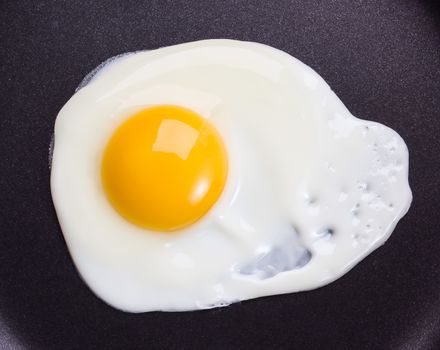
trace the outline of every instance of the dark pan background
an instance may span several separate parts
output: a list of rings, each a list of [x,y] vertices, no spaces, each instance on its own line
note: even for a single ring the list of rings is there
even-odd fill
[[[440,349],[440,141],[440,11],[434,2],[401,0],[369,1],[175,1],[2,1],[0,5],[0,221],[0,349],[198,349],[290,348],[297,349]],[[388,242],[338,281],[315,291],[256,299],[224,308],[198,312],[129,314],[112,309],[94,296],[79,277],[68,254],[53,208],[49,188],[48,149],[57,112],[74,92],[82,77],[107,58],[128,51],[156,48],[205,38],[230,38],[261,42],[286,51],[309,65],[322,75],[354,115],[383,123],[398,131],[407,142],[410,152],[410,181],[414,195],[413,205]]]

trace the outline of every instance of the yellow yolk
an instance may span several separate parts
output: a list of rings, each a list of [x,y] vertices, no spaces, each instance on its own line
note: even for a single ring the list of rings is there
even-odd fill
[[[174,106],[157,106],[142,111],[129,118],[114,132],[107,145],[103,155],[101,176],[104,190],[112,206],[129,221],[139,226],[158,231],[170,231],[183,228],[195,222],[208,212],[220,195],[224,187],[228,171],[227,154],[222,139],[212,124],[197,114],[185,108]]]

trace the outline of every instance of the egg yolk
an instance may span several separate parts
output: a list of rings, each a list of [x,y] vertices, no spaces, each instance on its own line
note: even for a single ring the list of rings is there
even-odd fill
[[[101,173],[104,190],[112,206],[127,220],[139,226],[158,231],[171,231],[180,229],[192,224],[206,214],[220,196],[224,187],[228,170],[227,153],[220,135],[210,122],[188,109],[176,106],[157,106],[140,111],[127,119],[112,135],[103,154]]]

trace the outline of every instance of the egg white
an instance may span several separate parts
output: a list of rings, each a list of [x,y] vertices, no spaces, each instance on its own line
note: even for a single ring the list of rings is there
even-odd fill
[[[99,68],[62,108],[56,120],[51,179],[51,190],[58,218],[71,255],[84,280],[99,297],[116,308],[130,312],[189,310],[213,307],[262,296],[312,289],[326,284],[343,275],[364,257],[386,241],[399,220],[408,210],[412,198],[408,182],[408,153],[405,143],[397,133],[384,125],[354,118],[321,77],[309,67],[286,53],[261,44],[228,40],[207,40],[125,55]],[[215,206],[196,224],[173,234],[152,232],[133,225],[117,214],[107,200],[100,181],[100,169],[102,153],[111,134],[126,118],[141,109],[165,103],[189,108],[208,119],[217,127],[227,147],[230,165],[226,188]]]

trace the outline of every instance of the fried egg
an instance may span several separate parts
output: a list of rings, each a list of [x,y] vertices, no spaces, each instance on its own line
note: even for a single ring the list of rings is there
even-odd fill
[[[122,55],[104,63],[88,77],[58,114],[55,125],[51,175],[51,191],[58,219],[71,256],[81,276],[95,294],[113,307],[130,312],[195,310],[228,305],[234,302],[265,296],[313,289],[327,284],[342,276],[363,258],[385,242],[409,207],[412,197],[408,182],[408,150],[402,138],[393,130],[378,123],[355,118],[320,76],[310,68],[285,52],[261,44],[228,40],[206,40]]]

